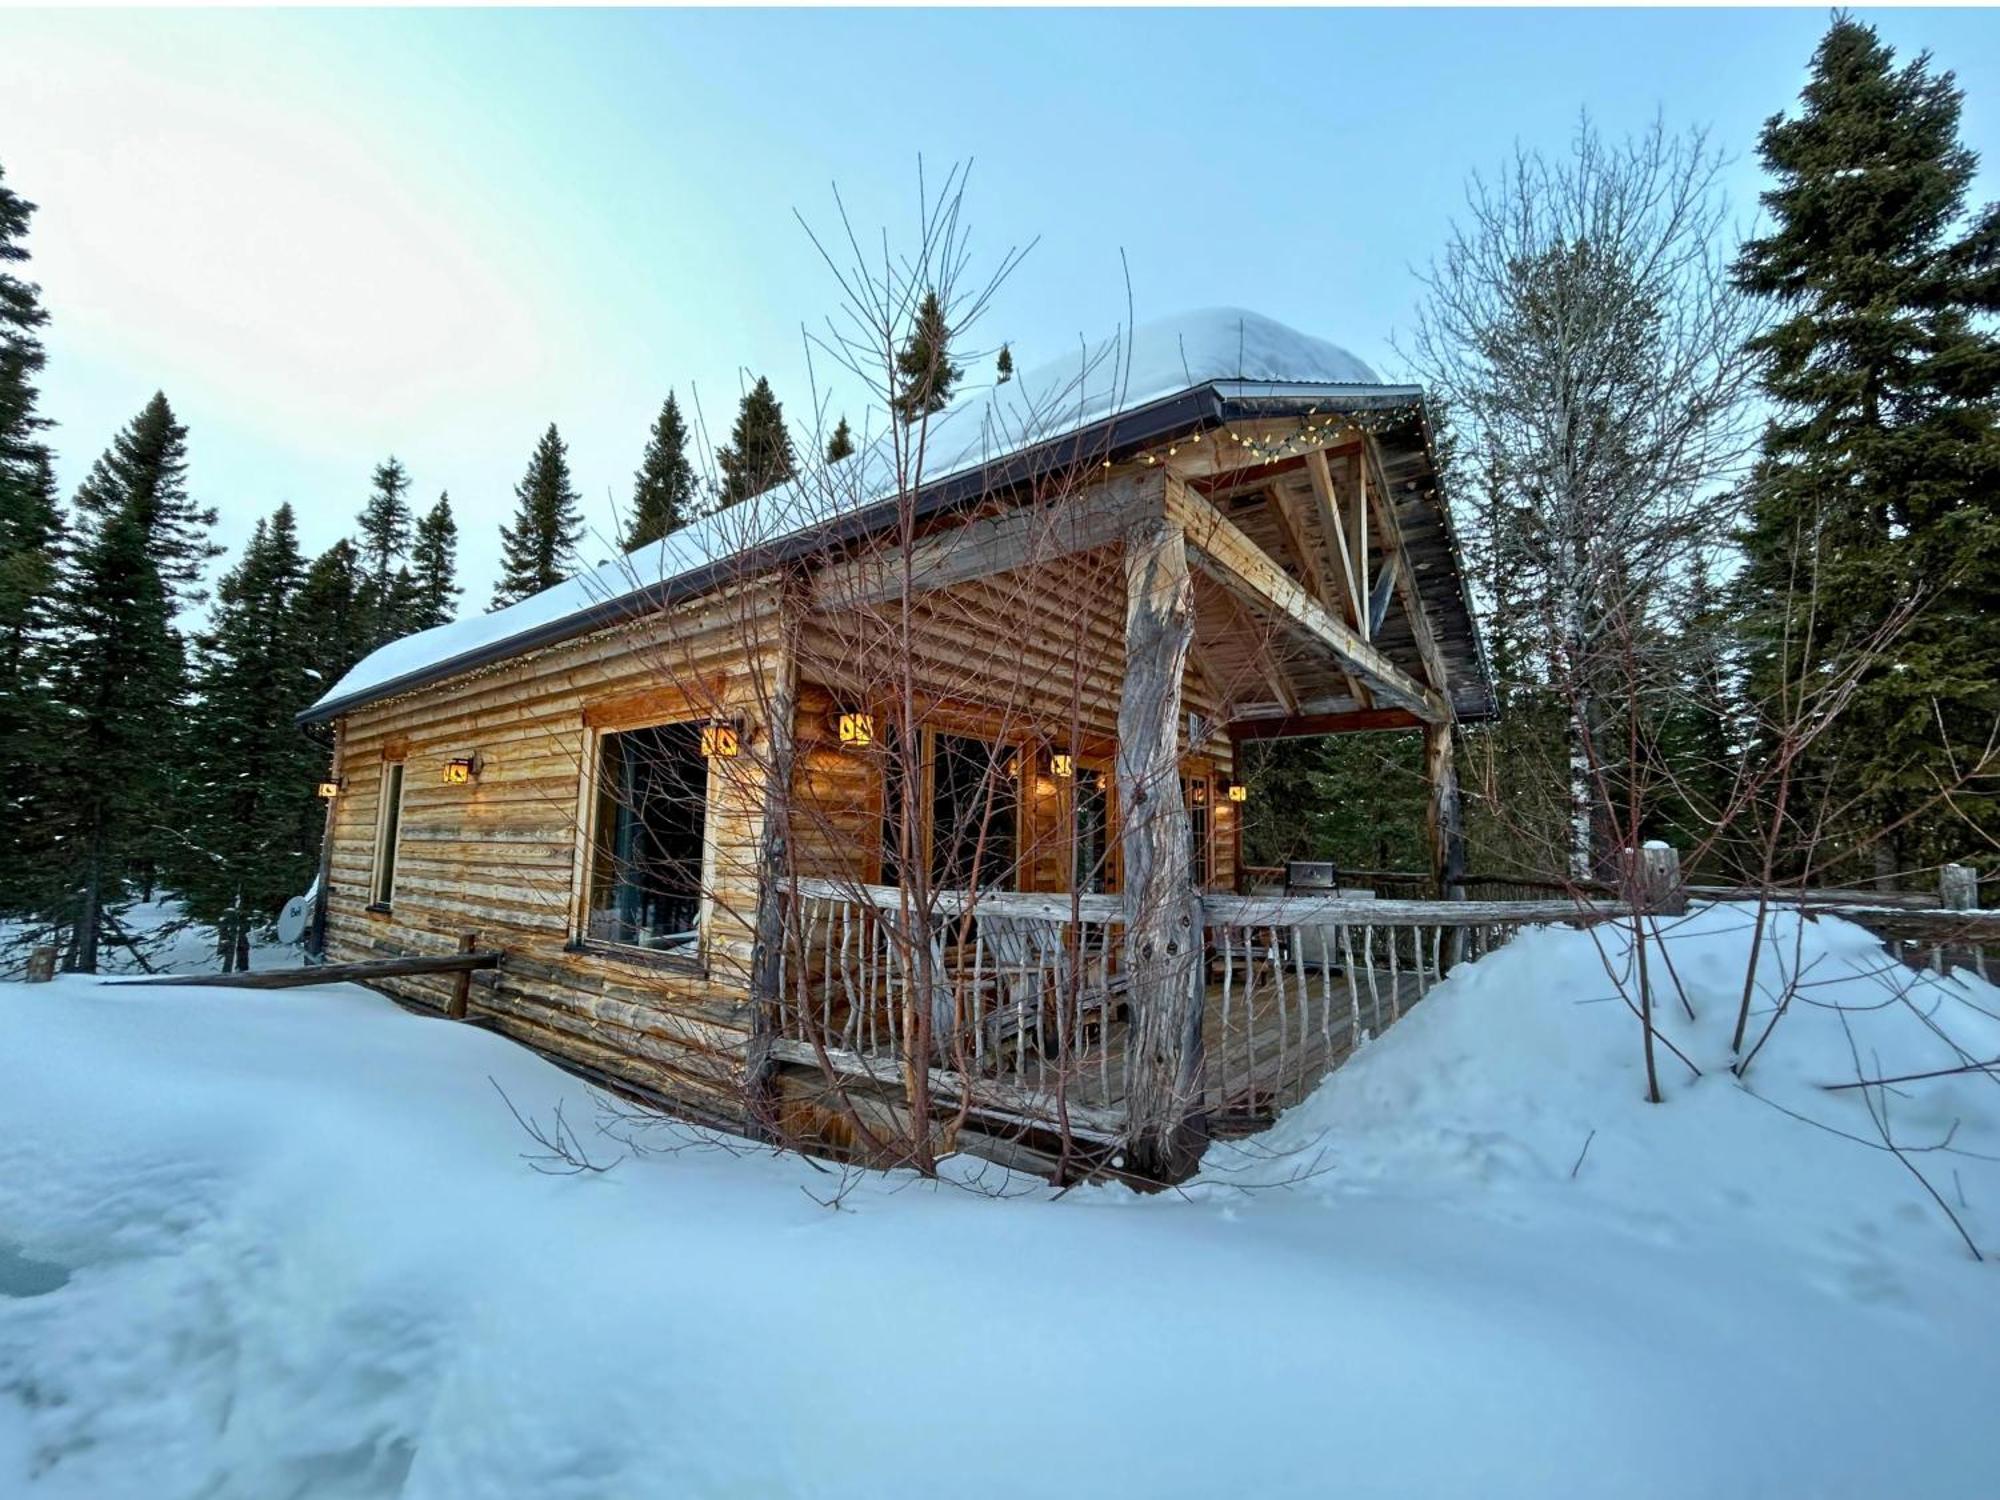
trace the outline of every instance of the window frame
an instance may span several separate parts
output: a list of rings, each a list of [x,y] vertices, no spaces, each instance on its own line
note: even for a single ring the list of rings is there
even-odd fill
[[[654,729],[707,722],[711,715],[687,713],[657,715],[600,724],[586,721],[583,730],[567,951],[586,953],[623,963],[707,976],[711,940],[716,859],[714,767],[708,757],[702,757],[704,771],[700,869],[695,942],[677,949],[654,949],[592,936],[589,931],[591,891],[599,856],[597,833],[606,738]]]
[[[370,870],[368,911],[382,913],[393,910],[394,884],[399,863],[400,829],[407,786],[406,757],[383,759],[379,781],[374,845]]]

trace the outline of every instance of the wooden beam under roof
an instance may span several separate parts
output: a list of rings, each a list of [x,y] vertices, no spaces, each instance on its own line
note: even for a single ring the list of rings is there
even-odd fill
[[[977,578],[1042,564],[1118,542],[1133,519],[1162,512],[1166,472],[1153,468],[1114,476],[1089,491],[1046,506],[1023,506],[960,524],[945,525],[914,539],[909,549],[907,571],[911,593],[930,591]],[[836,608],[879,604],[900,597],[906,572],[902,548],[878,548],[826,565],[812,574],[812,592],[818,606]]]
[[[1436,690],[1415,680],[1344,622],[1338,620],[1210,502],[1173,477],[1167,486],[1168,511],[1181,521],[1188,546],[1202,570],[1242,600],[1267,611],[1314,640],[1369,688],[1376,700],[1402,707],[1429,722],[1450,722],[1451,704]]]
[[[1393,708],[1310,714],[1256,717],[1231,721],[1228,731],[1233,741],[1306,737],[1355,732],[1420,728],[1425,722],[1407,709]]]
[[[1307,587],[1329,612],[1339,616],[1343,608],[1339,585],[1321,569],[1319,549],[1303,526],[1295,508],[1298,503],[1282,483],[1273,483],[1265,487],[1265,502],[1286,545],[1297,558]],[[1351,695],[1364,704],[1368,701],[1364,690],[1351,673],[1344,673]]]
[[[1402,603],[1423,668],[1431,686],[1443,692],[1449,683],[1446,665],[1427,612],[1407,550],[1386,478],[1383,474],[1378,444],[1372,436],[1366,438],[1361,462],[1373,473],[1374,482],[1369,488],[1378,524],[1396,572],[1395,592]]]

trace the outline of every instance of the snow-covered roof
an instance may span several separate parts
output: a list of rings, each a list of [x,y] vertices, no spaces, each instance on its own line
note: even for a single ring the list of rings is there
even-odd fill
[[[969,389],[929,421],[921,473],[925,493],[1001,462],[1087,433],[1102,424],[1208,388],[1222,401],[1415,399],[1417,387],[1384,385],[1370,367],[1345,349],[1242,308],[1195,310],[1150,322],[1020,373],[1005,384]],[[885,434],[843,462],[774,489],[496,612],[462,619],[390,642],[363,658],[300,718],[326,720],[349,708],[610,623],[624,610],[663,602],[721,581],[717,571],[744,555],[815,535],[894,496],[898,492],[896,447]],[[1075,460],[1074,450],[1051,462]]]

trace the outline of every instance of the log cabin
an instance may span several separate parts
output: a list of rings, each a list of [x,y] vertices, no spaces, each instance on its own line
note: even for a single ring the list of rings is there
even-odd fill
[[[1217,1121],[1264,1119],[1442,971],[1451,922],[1276,928],[1242,903],[1240,747],[1247,738],[1405,730],[1425,736],[1438,897],[1464,873],[1452,727],[1492,717],[1495,704],[1419,388],[1385,383],[1347,351],[1249,312],[1221,309],[1166,319],[958,400],[934,417],[512,606],[396,641],[366,657],[301,718],[333,730],[327,833],[312,940],[321,962],[449,952],[469,938],[504,955],[457,1003],[488,1026],[699,1122],[884,1159],[918,1116],[969,1150],[1047,1152],[1052,1131],[1158,1176],[1177,1175]],[[414,976],[386,986],[405,1003],[452,1006],[449,976]]]

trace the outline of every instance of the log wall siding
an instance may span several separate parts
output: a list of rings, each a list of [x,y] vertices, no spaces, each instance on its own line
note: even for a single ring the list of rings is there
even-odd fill
[[[1074,719],[1080,773],[1111,772],[1124,659],[1123,567],[1119,548],[1105,547],[1041,566],[975,579],[925,593],[913,602],[909,658],[920,719],[932,727],[1030,747],[1064,748]],[[879,610],[823,609],[807,622],[802,637],[794,783],[794,849],[802,876],[877,882],[881,877],[883,758],[839,746],[834,718],[842,707],[862,707],[870,686],[889,679],[901,654],[888,648],[904,636],[891,627],[892,604]],[[1066,891],[1071,879],[1069,832],[1075,785],[1035,769],[1021,779],[1020,890]],[[1178,726],[1186,775],[1228,776],[1233,759],[1220,701],[1210,678],[1191,664],[1182,687],[1185,708],[1209,726],[1199,745],[1189,746],[1185,714]],[[1234,890],[1238,818],[1218,806],[1212,816],[1211,889]],[[1117,812],[1114,793],[1110,841],[1115,879]],[[888,734],[889,706],[877,707],[878,735]]]
[[[506,954],[502,966],[475,981],[472,1006],[500,1029],[534,1045],[660,1090],[697,1114],[725,1121],[740,1120],[761,817],[760,706],[776,667],[774,609],[767,597],[746,596],[627,624],[398,699],[361,707],[339,724],[338,759],[347,782],[334,810],[328,910],[329,960],[451,951],[465,930]],[[742,755],[710,764],[705,931],[702,963],[568,950],[578,914],[583,773],[599,734],[669,718],[703,718],[718,708],[741,716],[746,730]],[[396,758],[406,766],[391,909],[368,909],[384,764]],[[384,985],[401,998],[442,1006],[450,995],[450,979],[408,978]],[[443,761],[477,752],[481,773],[471,785],[444,785]]]

